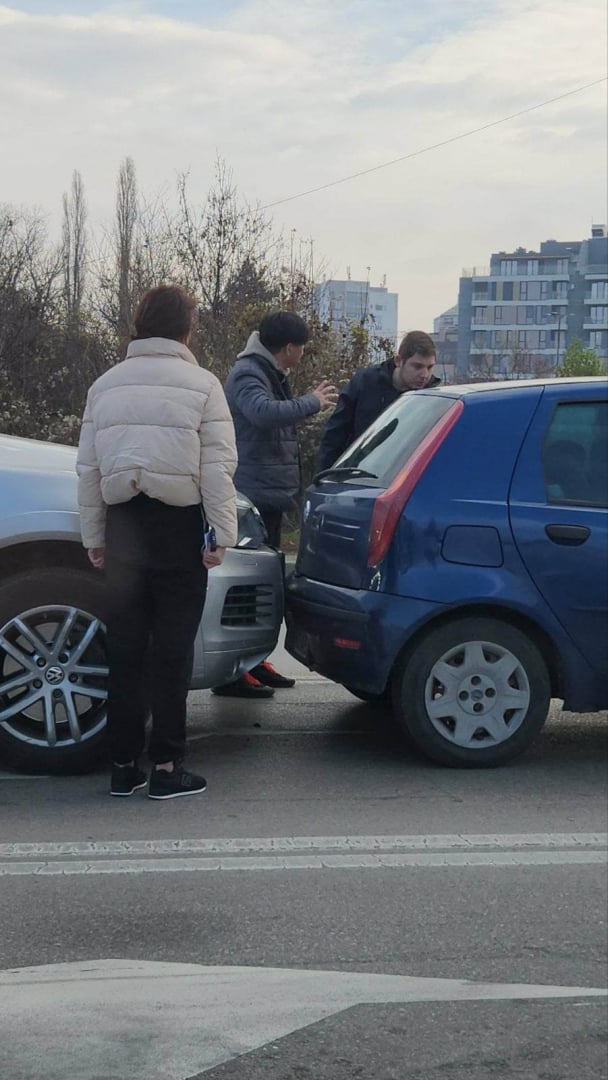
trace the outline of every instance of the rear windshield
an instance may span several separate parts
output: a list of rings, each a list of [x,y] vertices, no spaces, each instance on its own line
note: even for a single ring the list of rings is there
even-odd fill
[[[419,444],[455,402],[453,397],[426,394],[416,391],[405,394],[384,412],[348,449],[335,464],[344,467],[360,468],[375,474],[383,487],[389,486],[397,474],[405,465]]]

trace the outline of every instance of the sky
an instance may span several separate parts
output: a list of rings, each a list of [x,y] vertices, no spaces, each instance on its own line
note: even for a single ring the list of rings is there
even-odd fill
[[[134,0],[130,2],[26,0],[0,6],[0,203],[38,207],[48,215],[51,235],[59,236],[62,193],[69,189],[74,168],[82,174],[91,224],[96,228],[112,220],[117,171],[125,156],[134,158],[140,191],[151,200],[162,190],[171,201],[178,172],[189,171],[191,197],[205,199],[218,154],[230,166],[238,189],[248,201],[266,206],[276,228],[305,248],[312,238],[315,264],[330,277],[366,278],[399,294],[399,330],[432,329],[433,318],[456,302],[461,268],[488,265],[491,251],[537,248],[542,239],[577,240],[589,237],[592,223],[608,223],[606,152],[606,82],[494,127],[322,191],[286,202],[290,196],[415,152],[606,77],[606,0],[401,0]]]

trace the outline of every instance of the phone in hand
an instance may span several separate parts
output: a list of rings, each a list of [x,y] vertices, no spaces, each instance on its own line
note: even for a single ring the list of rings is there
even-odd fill
[[[215,528],[211,527],[204,533],[204,543],[202,553],[209,552],[215,552],[217,548]]]

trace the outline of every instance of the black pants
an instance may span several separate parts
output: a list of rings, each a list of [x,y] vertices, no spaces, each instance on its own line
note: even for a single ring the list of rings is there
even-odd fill
[[[108,697],[108,731],[112,761],[124,763],[138,758],[144,749],[146,716],[150,708],[152,713],[152,733],[148,751],[149,759],[155,763],[182,759],[185,753],[186,699],[192,672],[194,642],[203,611],[208,574],[202,566],[184,569],[173,567],[154,568],[120,561],[110,556],[105,564],[108,592],[107,643],[109,670]]]
[[[259,506],[257,508],[263,520],[268,536],[268,541],[269,545],[276,548],[280,548],[281,544],[281,533],[283,512],[279,509]]]

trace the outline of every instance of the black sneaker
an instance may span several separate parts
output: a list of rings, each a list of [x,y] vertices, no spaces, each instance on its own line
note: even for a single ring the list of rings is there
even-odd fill
[[[240,697],[264,699],[271,698],[274,694],[274,689],[269,686],[263,684],[254,676],[250,673],[246,673],[238,679],[228,684],[212,688],[212,692],[218,696],[233,697]]]
[[[143,771],[138,768],[137,764],[130,764],[122,765],[113,763],[111,775],[110,794],[113,796],[130,796],[137,790],[146,786],[147,780],[147,776]]]
[[[162,769],[154,769],[150,775],[148,794],[149,798],[159,800],[197,794],[205,791],[207,786],[205,778],[187,771],[180,766],[175,766],[172,772]]]

